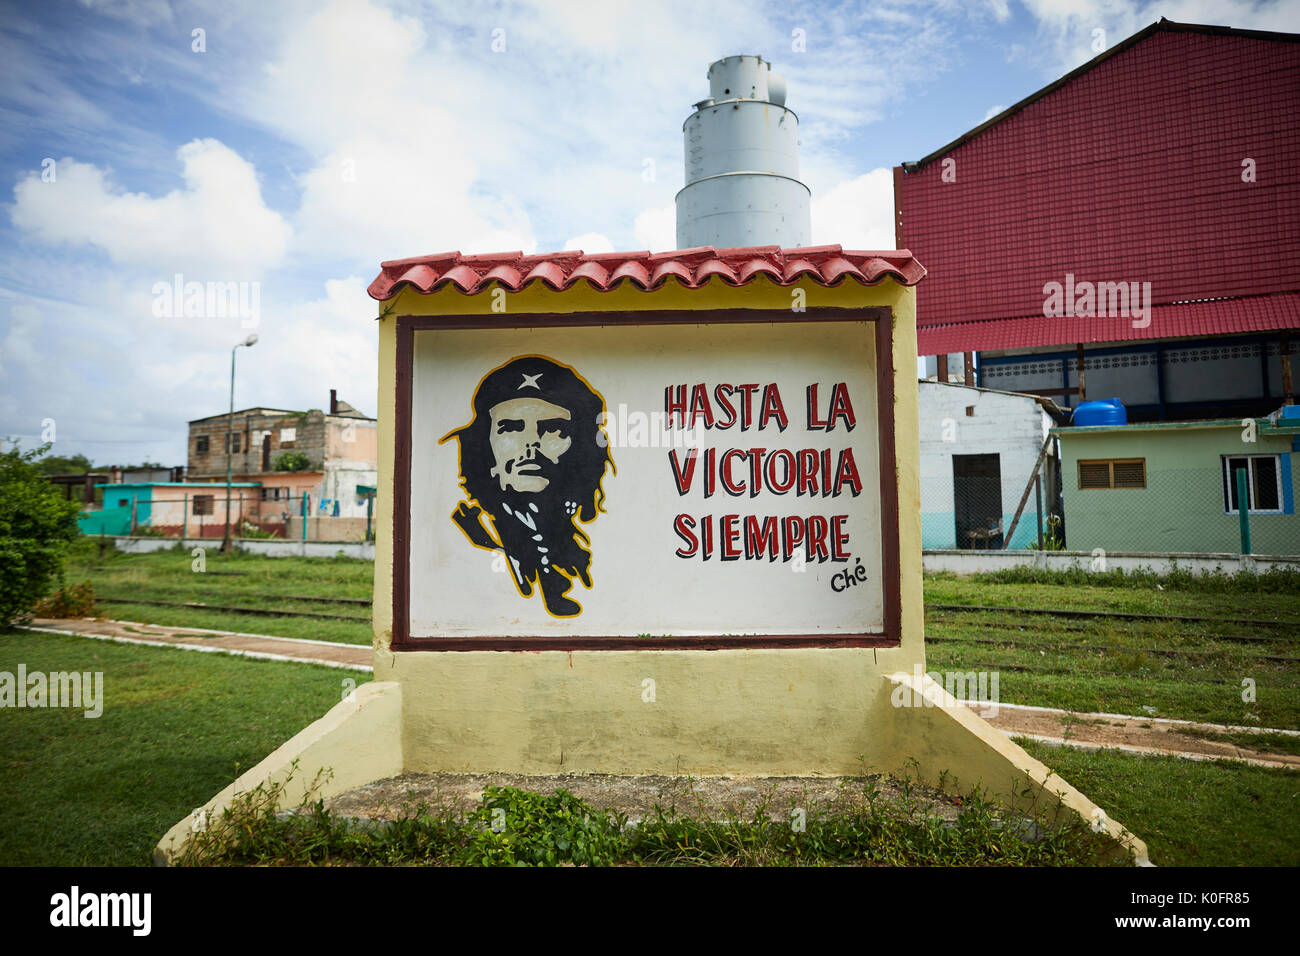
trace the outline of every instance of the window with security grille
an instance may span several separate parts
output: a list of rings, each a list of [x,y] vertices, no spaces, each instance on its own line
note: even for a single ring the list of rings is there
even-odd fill
[[[1252,455],[1248,456],[1223,456],[1222,461],[1223,495],[1226,514],[1239,514],[1237,472],[1246,471],[1247,513],[1282,513],[1282,494],[1280,461],[1278,455]]]
[[[193,499],[193,515],[209,515],[213,514],[213,509],[214,495],[195,495]]]
[[[1079,490],[1102,489],[1141,489],[1146,488],[1145,458],[1124,459],[1082,460],[1078,461],[1078,486]]]
[[[195,453],[198,455],[207,455],[209,452],[209,436],[197,436],[195,440]]]

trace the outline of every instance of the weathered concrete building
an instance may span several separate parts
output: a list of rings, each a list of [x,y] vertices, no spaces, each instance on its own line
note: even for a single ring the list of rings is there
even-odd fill
[[[307,495],[307,516],[366,519],[367,501],[357,488],[373,487],[377,479],[377,422],[338,398],[332,389],[328,413],[319,409],[296,411],[261,406],[190,421],[188,444],[188,476],[191,482],[225,482],[229,460],[234,481],[258,482],[261,507],[243,512],[258,511],[264,520],[284,526],[303,513],[303,495]]]
[[[1062,414],[1051,400],[1029,395],[921,379],[918,386],[922,527],[924,549],[980,549],[1023,548],[1037,541],[1040,508],[1045,529],[1049,515],[1058,512],[1059,481],[1055,449],[1049,446],[1040,467],[1041,495],[1024,495],[1049,433]],[[1017,519],[1017,509],[1023,497],[1026,504]]]
[[[102,484],[96,486],[103,499],[103,507],[83,511],[78,520],[79,529],[85,534],[134,535],[141,533],[189,538],[223,538],[225,522],[225,481],[219,484],[207,485],[182,482],[145,482]],[[258,483],[236,482],[231,485],[231,529],[236,534],[249,523],[271,531],[276,528],[278,515],[262,509]]]

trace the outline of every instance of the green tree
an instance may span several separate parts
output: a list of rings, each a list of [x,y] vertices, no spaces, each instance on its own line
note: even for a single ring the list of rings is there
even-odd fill
[[[294,472],[309,470],[310,462],[306,455],[300,452],[284,452],[277,457],[274,463],[274,470]]]
[[[69,475],[80,474],[92,471],[94,467],[90,459],[83,454],[68,456],[60,456],[50,455],[40,459],[36,464],[42,475]]]
[[[66,501],[58,488],[46,480],[36,460],[48,449],[47,445],[25,453],[14,447],[0,454],[0,627],[7,627],[49,591],[52,583],[62,575],[63,560],[67,547],[78,535],[76,519],[80,509],[77,502]]]

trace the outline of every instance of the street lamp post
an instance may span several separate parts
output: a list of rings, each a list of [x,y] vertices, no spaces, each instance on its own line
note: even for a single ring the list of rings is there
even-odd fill
[[[232,347],[230,397],[227,440],[226,444],[227,472],[225,511],[225,528],[222,547],[222,553],[228,553],[231,547],[230,526],[231,493],[233,464],[233,419],[235,368],[235,359],[237,348],[241,346],[252,347],[258,340],[257,333],[251,333],[246,340]]]

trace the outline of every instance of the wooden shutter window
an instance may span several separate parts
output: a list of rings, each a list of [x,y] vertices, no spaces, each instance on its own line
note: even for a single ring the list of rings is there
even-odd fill
[[[1113,488],[1146,488],[1145,459],[1136,459],[1134,460],[1118,460],[1112,463],[1113,477]]]
[[[1108,459],[1106,460],[1082,460],[1078,462],[1078,486],[1080,490],[1099,489],[1115,489],[1136,488],[1141,489],[1146,487],[1145,459]]]
[[[1079,490],[1110,488],[1110,463],[1106,461],[1079,461],[1078,466]]]

